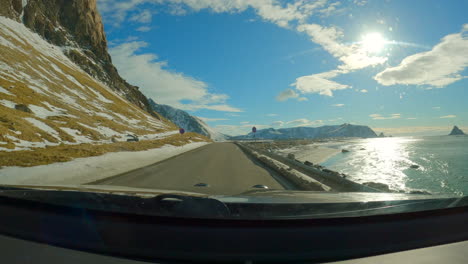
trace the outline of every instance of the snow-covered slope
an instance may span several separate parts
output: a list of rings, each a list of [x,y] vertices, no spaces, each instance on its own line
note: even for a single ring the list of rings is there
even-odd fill
[[[50,44],[22,24],[10,19],[0,16],[0,151],[9,151],[63,144],[94,143],[110,143],[112,138],[119,140],[124,140],[127,134],[134,134],[148,138],[157,138],[176,133],[174,125],[169,122],[159,120],[140,108],[126,100],[107,86],[85,72],[65,55],[60,47]]]
[[[364,138],[377,137],[376,133],[372,129],[367,126],[363,126],[347,124],[332,126],[325,126],[313,128],[314,127],[301,127],[289,128],[277,129],[271,128],[258,130],[254,137],[258,139],[295,139],[318,138],[341,137],[362,137]],[[235,140],[250,139],[254,138],[253,132],[246,135],[233,137],[231,138]]]
[[[212,128],[207,125],[204,121],[197,117],[192,116],[186,112],[182,110],[166,105],[158,104],[150,99],[150,105],[152,109],[160,114],[178,126],[182,128],[188,132],[192,132],[200,134],[206,136],[215,141],[222,141],[226,140],[226,135],[216,131]]]
[[[113,64],[110,56],[108,52],[107,41],[101,16],[97,8],[97,0],[0,0],[0,15],[21,23],[50,43],[63,48],[64,54],[86,72],[95,78],[103,82],[114,91],[116,91],[126,99],[144,110],[149,111],[149,106],[147,98],[139,90],[139,88],[128,83],[120,76]]]
[[[215,141],[224,141],[228,139],[228,136],[225,135],[215,130],[209,126],[202,120],[200,118],[196,117],[193,116],[193,117],[201,126],[207,133],[207,135],[206,136]],[[191,132],[193,132],[192,130]]]

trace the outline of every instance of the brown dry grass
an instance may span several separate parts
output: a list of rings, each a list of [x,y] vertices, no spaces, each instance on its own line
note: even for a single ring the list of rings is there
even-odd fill
[[[37,117],[34,113],[26,113],[0,105],[0,141],[5,142],[0,146],[14,150],[16,141],[4,136],[8,135],[23,140],[33,142],[41,142],[45,140],[55,143],[64,141],[75,142],[74,138],[60,128],[65,127],[80,131],[81,135],[94,140],[110,139],[90,128],[100,126],[107,127],[119,133],[130,133],[140,135],[159,133],[176,129],[175,125],[164,119],[160,122],[164,127],[158,127],[148,121],[157,120],[136,106],[110,91],[90,76],[82,71],[77,67],[72,67],[46,54],[41,54],[24,39],[24,43],[15,39],[4,32],[0,29],[0,36],[14,43],[16,49],[0,45],[0,61],[5,62],[15,70],[0,72],[0,85],[14,95],[0,93],[0,99],[8,100],[17,104],[34,105],[51,110],[45,103],[64,109],[67,116],[50,116],[46,119]],[[32,125],[23,118],[28,117],[34,118],[44,123],[58,132],[60,140]],[[17,80],[7,75],[17,75],[18,71],[27,74],[43,85],[35,83],[33,85],[46,87],[48,91],[40,93],[31,88],[31,84],[28,80],[21,77]],[[137,125],[126,123],[118,114],[139,121]],[[96,100],[97,97],[93,90],[112,102],[108,103]],[[80,106],[79,110],[68,103],[65,98],[71,98]],[[101,112],[112,116],[112,120],[95,114]],[[79,82],[81,86],[71,81],[64,73],[71,76]],[[60,71],[51,66],[52,62],[58,67]],[[77,91],[82,98],[76,95]]]
[[[175,146],[181,146],[191,142],[208,142],[212,140],[195,133],[187,133],[183,135],[178,134],[159,140],[151,140],[135,142],[119,142],[111,144],[104,144],[98,145],[90,144],[68,145],[51,146],[44,148],[38,148],[26,151],[0,152],[0,166],[18,166],[27,167],[50,164],[57,162],[65,162],[77,158],[96,156],[111,152],[128,151],[139,151],[158,148],[168,144]]]

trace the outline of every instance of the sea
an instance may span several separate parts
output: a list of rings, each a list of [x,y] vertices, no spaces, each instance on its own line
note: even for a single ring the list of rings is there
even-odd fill
[[[435,194],[468,195],[468,136],[428,136],[426,137],[397,137],[358,139],[335,143],[329,143],[327,147],[350,150],[345,153],[339,153],[321,164],[330,169],[347,174],[348,179],[361,183],[370,182],[386,183],[392,190],[408,192],[418,190],[423,190]],[[416,164],[419,168],[410,168]]]

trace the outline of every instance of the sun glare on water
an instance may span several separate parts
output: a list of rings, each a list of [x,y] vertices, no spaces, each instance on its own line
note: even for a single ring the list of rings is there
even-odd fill
[[[375,32],[373,33],[369,33],[363,36],[361,43],[362,47],[366,52],[373,53],[378,53],[382,51],[385,46],[386,42],[385,38],[379,33]]]

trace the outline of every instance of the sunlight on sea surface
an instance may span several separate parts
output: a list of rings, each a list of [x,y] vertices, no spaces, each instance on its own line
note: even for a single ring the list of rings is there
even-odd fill
[[[412,138],[408,137],[392,138],[379,138],[355,140],[331,146],[350,150],[350,153],[341,153],[322,164],[331,169],[347,174],[350,179],[359,183],[370,182],[386,183],[392,190],[409,192],[416,190],[424,190],[434,193],[448,193],[460,195],[468,195],[468,137],[455,137],[441,136],[439,137],[428,137]],[[416,165],[420,168],[410,168],[411,165]]]

